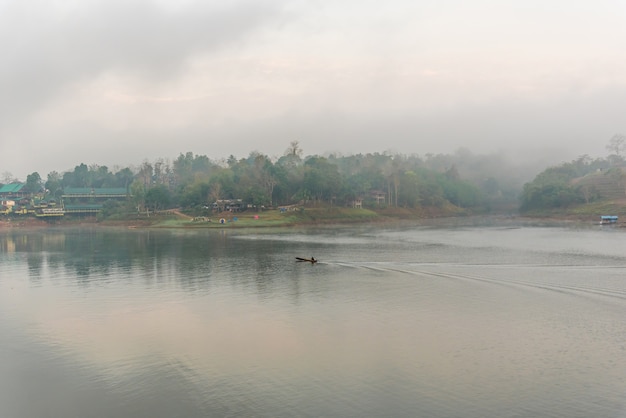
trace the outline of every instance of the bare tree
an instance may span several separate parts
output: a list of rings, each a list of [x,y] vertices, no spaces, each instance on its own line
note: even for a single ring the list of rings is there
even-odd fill
[[[138,174],[138,178],[141,179],[146,189],[152,186],[152,178],[154,174],[154,170],[152,165],[146,159],[142,164]]]
[[[300,159],[302,157],[303,151],[300,146],[299,141],[295,140],[291,141],[289,146],[285,152],[286,157],[287,156],[291,156],[296,157]]]
[[[611,138],[609,142],[606,146],[606,149],[613,155],[615,155],[621,159],[622,152],[626,150],[626,136],[621,134],[616,134]]]
[[[219,206],[219,202],[221,198],[221,194],[222,190],[220,181],[216,181],[211,184],[211,185],[208,196],[208,202],[210,206],[212,203],[216,203],[218,206],[218,210],[222,209]]]
[[[2,182],[5,184],[7,184],[18,181],[17,180],[17,178],[13,176],[13,174],[7,171],[6,171],[2,173]]]

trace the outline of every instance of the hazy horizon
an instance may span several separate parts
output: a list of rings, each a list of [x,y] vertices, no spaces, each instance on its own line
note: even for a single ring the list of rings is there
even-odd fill
[[[520,161],[562,162],[587,153],[594,158],[608,155],[605,146],[613,135],[626,132],[621,111],[626,106],[626,26],[626,1],[571,2],[449,1],[435,2],[394,0],[389,2],[248,0],[220,2],[157,0],[71,1],[0,0],[0,51],[5,64],[0,69],[0,168],[23,180],[31,172],[66,171],[81,163],[123,167],[190,152],[217,160],[233,155],[240,158],[255,150],[270,156],[281,156],[291,141],[298,140],[306,155],[337,153],[345,155],[389,151],[404,154],[452,153],[463,147],[477,154],[502,153]]]

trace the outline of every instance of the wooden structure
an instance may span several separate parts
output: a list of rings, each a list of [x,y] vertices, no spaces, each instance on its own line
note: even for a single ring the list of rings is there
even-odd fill
[[[11,199],[13,200],[26,197],[31,194],[25,190],[26,183],[11,183],[0,187],[0,199],[4,200],[7,199]]]
[[[64,189],[62,196],[64,203],[65,214],[86,214],[84,215],[96,214],[101,211],[106,201],[114,200],[119,201],[125,200],[130,196],[126,188],[77,188],[69,187]]]

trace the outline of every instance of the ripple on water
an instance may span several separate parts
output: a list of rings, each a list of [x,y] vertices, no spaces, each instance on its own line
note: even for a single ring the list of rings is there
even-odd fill
[[[91,416],[110,412],[118,416],[260,416],[264,417],[311,416],[504,416],[617,416],[625,410],[623,397],[626,356],[624,256],[621,241],[599,231],[573,231],[560,228],[464,229],[351,230],[250,235],[201,233],[119,232],[73,233],[45,240],[30,236],[28,244],[43,251],[20,251],[21,240],[14,240],[16,252],[0,252],[0,389],[0,402],[15,416]],[[293,257],[312,254],[321,261],[315,265],[295,262]],[[19,394],[29,387],[28,398]]]

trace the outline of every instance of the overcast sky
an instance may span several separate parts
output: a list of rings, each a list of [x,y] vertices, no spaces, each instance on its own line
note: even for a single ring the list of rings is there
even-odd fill
[[[564,161],[585,154],[605,157],[608,140],[617,133],[626,133],[626,0],[471,0],[283,0],[0,0],[0,173],[10,172],[22,180],[35,170],[44,178],[52,170],[63,172],[81,163],[122,167],[160,158],[173,158],[188,151],[217,160],[230,156],[245,157],[254,149],[270,156],[281,156],[291,141],[298,140],[306,155],[334,152],[345,154],[392,151],[406,154],[451,153],[463,146],[478,154],[506,150],[519,155],[540,155],[562,149]]]

